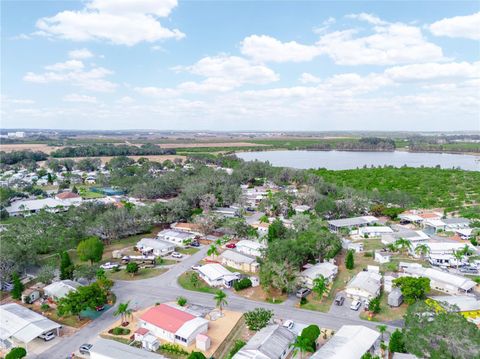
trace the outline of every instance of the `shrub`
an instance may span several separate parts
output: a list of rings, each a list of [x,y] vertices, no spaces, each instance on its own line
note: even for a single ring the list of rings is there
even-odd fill
[[[253,310],[245,313],[245,321],[247,326],[250,330],[257,331],[267,326],[270,322],[273,316],[273,311],[262,308],[256,308]]]
[[[346,268],[350,270],[354,268],[354,255],[352,250],[348,250],[347,253],[345,263]]]
[[[183,307],[184,306],[186,305],[187,301],[187,299],[186,298],[181,296],[182,297],[178,297],[177,302],[178,305]]]
[[[43,311],[44,312],[49,310],[50,308],[50,307],[47,303],[43,303],[40,307],[41,311]]]
[[[198,352],[192,351],[194,352],[191,352],[187,359],[206,359],[205,355],[203,353],[199,352]]]
[[[176,344],[165,343],[160,346],[161,349],[168,352],[175,354],[186,355],[190,354],[189,353]]]
[[[304,305],[308,303],[308,301],[306,297],[302,297],[300,300],[300,305]]]
[[[231,359],[244,345],[245,347],[246,342],[242,340],[236,340],[234,344],[227,357],[227,359]]]
[[[380,305],[380,296],[373,298],[370,302],[368,308],[368,310],[374,313],[379,313],[381,308]]]
[[[240,280],[235,282],[233,286],[236,292],[250,287],[252,286],[252,281],[248,278],[244,278]]]
[[[5,357],[5,359],[20,359],[26,357],[27,354],[25,349],[21,347],[15,347],[11,349],[11,350]]]
[[[116,327],[111,330],[111,334],[116,335],[127,335],[131,333],[130,329],[126,328],[118,327]]]

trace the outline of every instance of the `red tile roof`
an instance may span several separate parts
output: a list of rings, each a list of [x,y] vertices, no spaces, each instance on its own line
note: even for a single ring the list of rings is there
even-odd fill
[[[160,304],[160,305],[153,307],[143,314],[140,318],[145,321],[152,324],[169,332],[174,333],[187,322],[195,318],[195,316],[178,309],[172,307],[165,304]]]
[[[56,197],[63,200],[64,199],[78,198],[80,197],[79,195],[72,192],[62,192],[57,194]]]
[[[135,332],[136,334],[143,335],[147,334],[149,331],[148,329],[144,328],[138,328]]]

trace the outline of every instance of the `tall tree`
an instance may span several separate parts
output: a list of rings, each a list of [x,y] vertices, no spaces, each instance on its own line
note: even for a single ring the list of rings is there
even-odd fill
[[[420,244],[415,247],[415,253],[423,258],[430,253],[430,247],[425,244]]]
[[[309,349],[311,346],[311,342],[309,338],[300,336],[297,336],[296,341],[290,345],[293,347],[293,357],[296,357],[298,353],[299,355],[300,353],[300,359],[302,359],[304,354],[309,351]]]
[[[12,278],[13,284],[13,288],[11,292],[11,295],[13,299],[20,300],[23,292],[24,290],[24,286],[19,277],[18,273],[14,273]]]
[[[125,303],[120,303],[117,309],[113,314],[115,315],[113,316],[121,316],[121,321],[123,326],[126,322],[127,323],[128,318],[132,315],[132,311],[130,307],[129,309],[129,305],[130,301],[129,301]]]
[[[96,237],[91,237],[87,239],[80,242],[77,248],[77,252],[79,257],[82,261],[90,261],[91,265],[95,262],[99,262],[102,258],[103,254],[104,246],[100,239]]]
[[[213,258],[219,254],[217,246],[215,244],[211,244],[207,252],[207,255],[212,257]]]
[[[73,273],[74,267],[69,255],[70,254],[66,251],[62,251],[60,255],[60,279],[62,280],[69,279],[73,279]]]
[[[408,304],[414,304],[417,300],[424,299],[426,294],[430,291],[430,279],[425,277],[420,277],[418,278],[407,276],[401,277],[394,280],[393,283],[395,286],[400,288],[405,301]]]
[[[354,254],[353,250],[348,250],[347,253],[345,261],[345,265],[347,269],[352,270],[354,267]]]
[[[218,290],[215,294],[214,298],[216,305],[217,309],[218,307],[221,313],[222,311],[224,306],[228,304],[228,303],[226,299],[227,296],[224,291],[220,290]]]
[[[312,289],[318,296],[321,299],[324,293],[326,293],[327,289],[328,282],[326,278],[323,275],[319,275],[318,277],[313,280],[313,285]]]

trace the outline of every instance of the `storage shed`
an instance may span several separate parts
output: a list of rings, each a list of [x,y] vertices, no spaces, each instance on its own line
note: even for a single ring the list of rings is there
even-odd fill
[[[400,306],[403,302],[403,296],[400,289],[399,288],[395,288],[389,293],[388,298],[388,305],[392,307],[396,307]]]

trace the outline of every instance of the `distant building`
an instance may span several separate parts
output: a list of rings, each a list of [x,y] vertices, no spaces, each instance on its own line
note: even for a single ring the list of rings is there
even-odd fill
[[[333,232],[337,232],[343,229],[349,229],[349,230],[360,227],[370,225],[374,223],[378,223],[378,219],[373,216],[362,216],[360,217],[355,217],[342,219],[332,220],[327,221],[329,229]]]
[[[465,277],[447,272],[434,268],[426,268],[419,266],[409,266],[404,269],[404,275],[416,277],[425,277],[430,279],[430,287],[433,289],[448,293],[454,295],[463,294],[472,292],[476,285],[475,282]]]
[[[158,239],[147,238],[143,238],[138,242],[137,242],[136,246],[143,254],[148,255],[154,254],[152,255],[159,257],[168,255],[173,252],[174,252],[175,248],[175,244],[171,242]]]
[[[261,243],[255,241],[249,240],[241,240],[236,243],[236,249],[237,251],[251,256],[258,257],[262,257],[262,250],[266,249],[267,246]]]
[[[37,213],[43,209],[49,212],[54,213],[67,210],[70,206],[74,205],[70,202],[60,200],[52,198],[44,198],[46,199],[22,200],[16,201],[10,204],[6,209],[10,216],[27,216],[31,214]]]
[[[170,242],[178,246],[185,246],[186,244],[187,243],[195,238],[194,234],[182,231],[175,230],[169,229],[165,229],[167,230],[163,230],[157,234],[157,238],[166,241]]]
[[[259,263],[257,262],[255,257],[249,256],[239,252],[232,250],[228,249],[221,253],[219,257],[223,265],[234,268],[238,270],[255,273],[259,270]]]
[[[370,300],[376,297],[380,294],[381,284],[381,280],[382,276],[378,273],[363,271],[357,274],[347,285],[345,291],[348,297],[356,299],[366,299]]]
[[[362,236],[362,237],[366,236],[371,237],[378,237],[384,234],[394,233],[393,232],[393,231],[390,227],[386,226],[365,226],[367,227],[362,227],[358,228],[358,235]]]
[[[54,282],[48,285],[43,288],[44,293],[50,298],[56,301],[63,298],[69,294],[70,292],[75,291],[82,286],[80,283],[70,280],[63,280]]]
[[[230,272],[230,271],[221,265],[217,263],[211,263],[201,266],[198,270],[199,276],[209,285],[213,287],[217,287],[224,286],[228,288],[232,287],[234,282],[239,279],[239,274]]]
[[[312,266],[304,270],[300,274],[299,281],[305,286],[311,289],[313,288],[313,283],[315,279],[322,275],[322,276],[328,280],[328,282],[332,282],[336,276],[338,272],[338,266],[329,262],[322,262],[324,263],[319,263]]]
[[[217,214],[223,217],[228,218],[233,218],[238,216],[239,215],[239,211],[238,208],[228,207],[222,207],[218,208],[215,208],[212,212]]]

